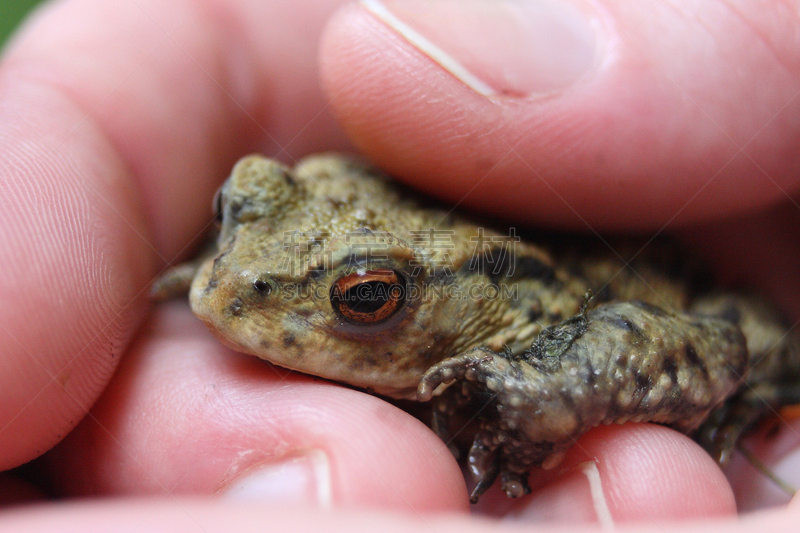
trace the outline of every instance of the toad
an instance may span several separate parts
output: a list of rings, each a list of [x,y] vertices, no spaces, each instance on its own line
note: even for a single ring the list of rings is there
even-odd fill
[[[293,169],[259,155],[240,159],[217,196],[219,229],[215,247],[194,261],[171,270],[154,285],[154,294],[161,298],[188,289],[192,310],[225,345],[287,368],[345,383],[386,397],[432,402],[432,427],[447,443],[463,421],[480,412],[467,458],[476,483],[471,497],[474,502],[499,476],[505,493],[514,498],[528,492],[527,473],[533,465],[553,468],[582,433],[599,424],[640,420],[665,424],[694,435],[718,461],[725,461],[743,430],[771,407],[798,399],[800,376],[800,339],[767,303],[746,295],[709,290],[698,291],[682,265],[668,254],[636,254],[632,262],[621,262],[611,253],[591,253],[573,245],[537,246],[522,239],[513,229],[503,232],[485,228],[444,208],[432,207],[366,165],[339,155],[318,155],[302,160]]]

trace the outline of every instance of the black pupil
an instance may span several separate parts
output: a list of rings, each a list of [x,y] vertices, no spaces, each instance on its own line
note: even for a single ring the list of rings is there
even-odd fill
[[[367,314],[374,313],[381,309],[391,298],[393,290],[397,290],[398,285],[379,281],[366,281],[350,288],[342,294],[341,302],[354,312]]]
[[[259,292],[264,292],[269,291],[270,287],[268,283],[262,280],[256,280],[253,285],[255,289]]]

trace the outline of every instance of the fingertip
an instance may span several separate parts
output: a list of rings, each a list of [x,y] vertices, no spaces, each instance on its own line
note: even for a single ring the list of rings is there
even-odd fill
[[[679,519],[693,519],[734,515],[736,507],[731,489],[721,471],[709,456],[687,437],[667,428],[650,424],[627,424],[599,427],[584,435],[568,454],[559,470],[551,474],[556,476],[511,512],[515,519],[543,522],[564,521],[584,523],[656,522]],[[597,480],[593,480],[593,468],[586,468],[587,463],[596,469]]]
[[[781,61],[740,18],[724,12],[710,27],[698,27],[697,20],[716,8],[698,4],[690,14],[635,5],[626,10],[614,5],[579,2],[531,2],[543,10],[575,6],[588,23],[563,24],[565,34],[582,25],[598,32],[590,68],[557,89],[523,94],[518,90],[497,91],[497,75],[484,76],[490,89],[480,89],[424,44],[426,39],[453,53],[470,72],[481,72],[469,63],[475,58],[458,47],[471,39],[477,51],[494,32],[476,30],[458,2],[437,2],[433,9],[421,3],[370,0],[341,10],[330,22],[322,44],[321,60],[324,85],[338,118],[359,147],[383,168],[422,189],[451,201],[526,222],[584,229],[648,229],[694,222],[774,204],[786,191],[800,188],[795,169],[799,157],[790,147],[799,130],[788,118],[797,112],[796,80],[780,66]],[[520,56],[517,48],[485,58],[514,71]],[[442,43],[442,26],[461,32],[457,45]],[[749,12],[745,21],[757,26],[775,14]],[[770,83],[756,86],[750,80],[764,74]],[[707,54],[709,31],[715,40],[715,53]],[[435,25],[450,9],[453,21]],[[755,76],[743,81],[742,69]]]
[[[719,467],[705,451],[687,436],[671,429],[653,424],[627,424],[620,427],[611,426],[600,428],[586,439],[586,448],[590,453],[607,458],[606,467],[601,469],[607,476],[609,489],[608,497],[612,505],[626,520],[650,520],[670,517],[691,518],[732,515],[736,513],[736,505],[730,485]]]
[[[712,458],[690,438],[669,428],[652,424],[626,424],[622,426],[609,426],[597,428],[580,441],[580,448],[574,451],[577,457],[586,456],[598,457],[601,461],[598,465],[607,488],[606,496],[616,516],[626,520],[648,520],[668,518],[695,518],[736,514],[736,507],[732,491],[724,475]]]

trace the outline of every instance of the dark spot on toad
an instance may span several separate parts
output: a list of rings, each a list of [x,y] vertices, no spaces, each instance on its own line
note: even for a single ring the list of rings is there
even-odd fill
[[[594,367],[591,363],[587,363],[586,373],[585,375],[585,379],[588,385],[593,386],[596,382],[597,376],[596,371]]]
[[[290,186],[294,186],[296,185],[296,181],[292,175],[292,174],[285,170],[281,170],[281,174],[284,179],[285,182]]]
[[[327,197],[326,200],[334,209],[339,209],[348,204],[344,201],[338,198],[331,197]]]
[[[547,318],[548,322],[553,323],[558,323],[562,321],[562,314],[560,313],[552,313],[552,312],[547,314]]]
[[[650,375],[646,375],[637,372],[635,377],[637,392],[641,393],[645,393],[652,388],[652,378]]]
[[[233,221],[241,222],[239,215],[243,209],[246,202],[247,204],[251,203],[237,198],[236,201],[231,200],[228,204],[228,210],[226,214],[230,216]]]
[[[690,364],[695,368],[698,368],[701,372],[705,380],[708,381],[709,379],[709,374],[708,369],[705,363],[698,355],[695,348],[692,343],[687,341],[685,345],[685,355]]]
[[[530,308],[527,312],[527,317],[530,322],[536,322],[542,315],[543,314],[541,309],[539,308]]]
[[[562,389],[559,392],[559,396],[562,403],[567,407],[567,411],[574,414],[579,416],[584,414],[579,412],[576,408],[575,399],[571,391]]]
[[[229,306],[229,310],[232,315],[237,317],[241,315],[243,307],[243,303],[240,298],[235,298]]]
[[[509,251],[505,248],[493,248],[482,254],[478,255],[478,266],[494,284],[503,278],[520,279],[532,279],[539,280],[548,285],[556,281],[556,277],[554,268],[540,259],[532,256],[519,256]],[[470,265],[476,262],[472,261]]]
[[[677,384],[678,380],[678,368],[677,363],[673,355],[668,355],[664,357],[662,364],[662,372],[667,374],[670,378],[673,384]]]
[[[313,315],[314,314],[314,310],[310,308],[306,307],[302,307],[295,310],[295,314],[300,317],[308,317]]]
[[[290,333],[286,333],[283,338],[283,346],[288,348],[288,347],[297,345],[296,338],[294,334]]]
[[[616,315],[618,316],[607,317],[603,317],[604,320],[618,328],[623,330],[629,332],[639,338],[644,338],[645,336],[644,332],[635,324],[630,320],[622,316]]]
[[[323,277],[327,272],[324,265],[316,265],[310,268],[307,274],[307,280],[312,281],[317,280]]]
[[[526,257],[517,258],[515,262],[514,277],[518,277],[532,279],[538,279],[546,283],[550,283],[556,280],[555,271],[552,266],[547,264],[535,257],[525,256]]]
[[[698,333],[702,334],[705,332],[706,328],[706,324],[703,322],[699,320],[694,320],[690,322],[690,326],[697,329]]]

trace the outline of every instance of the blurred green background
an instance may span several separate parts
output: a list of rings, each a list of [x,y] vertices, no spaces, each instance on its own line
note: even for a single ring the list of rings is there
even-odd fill
[[[0,46],[4,43],[9,35],[30,10],[43,0],[0,0]]]

